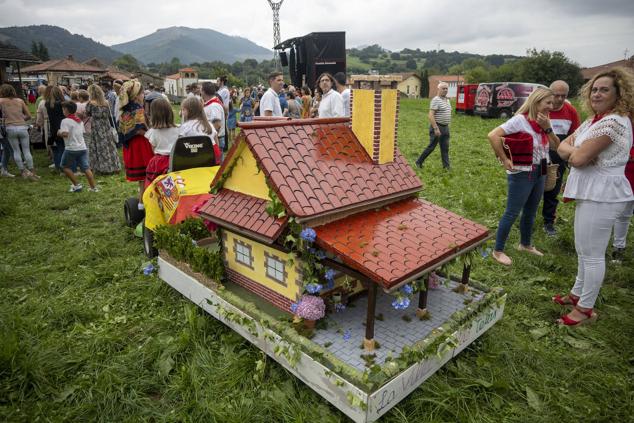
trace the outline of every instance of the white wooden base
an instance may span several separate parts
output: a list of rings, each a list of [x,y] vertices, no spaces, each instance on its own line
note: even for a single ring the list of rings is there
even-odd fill
[[[159,277],[205,311],[231,328],[260,349],[357,423],[373,422],[394,406],[432,375],[448,361],[481,335],[503,316],[504,302],[490,307],[475,316],[470,327],[453,334],[453,338],[457,340],[457,346],[443,349],[444,353],[441,358],[435,357],[416,363],[373,392],[367,393],[349,382],[303,352],[299,352],[299,359],[293,366],[284,354],[276,354],[280,347],[294,348],[273,331],[260,325],[258,321],[223,299],[218,293],[208,288],[180,269],[159,257]],[[235,315],[240,315],[242,323],[237,323],[235,319],[226,319],[227,311]],[[245,320],[250,324],[244,325]]]

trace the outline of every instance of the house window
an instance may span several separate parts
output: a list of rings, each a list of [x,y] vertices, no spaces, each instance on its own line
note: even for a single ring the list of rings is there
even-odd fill
[[[411,86],[407,85],[407,94],[411,93],[410,92],[410,87]]]
[[[236,262],[245,265],[253,270],[253,260],[252,249],[251,245],[245,243],[234,239],[234,250],[235,258]]]
[[[285,270],[285,262],[278,257],[265,252],[265,262],[266,276],[271,279],[285,286],[286,286],[286,282],[287,274]]]

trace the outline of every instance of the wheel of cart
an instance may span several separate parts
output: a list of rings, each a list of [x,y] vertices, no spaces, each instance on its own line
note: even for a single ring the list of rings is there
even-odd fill
[[[126,225],[132,228],[136,227],[145,217],[145,211],[138,209],[139,202],[138,197],[131,197],[125,200],[124,207],[124,214]]]
[[[168,176],[173,172],[185,171],[189,169],[204,168],[208,168],[212,169],[205,177],[201,192],[193,192],[188,184],[188,194],[206,194],[209,189],[209,185],[218,168],[220,160],[220,151],[217,145],[213,144],[210,137],[206,136],[180,137],[174,145],[170,154]],[[154,246],[154,234],[153,229],[157,226],[168,222],[163,221],[156,221],[156,215],[165,216],[161,213],[146,213],[143,222],[143,228],[142,233],[144,252],[148,258],[152,258],[158,255],[158,251]],[[146,189],[144,196],[144,202],[146,205],[146,209],[153,208],[154,204],[148,203],[160,201],[157,194],[150,201],[148,193],[155,190],[154,183]],[[160,208],[161,212],[165,212],[165,207]],[[188,181],[190,185],[193,181]],[[179,189],[175,186],[173,189]]]

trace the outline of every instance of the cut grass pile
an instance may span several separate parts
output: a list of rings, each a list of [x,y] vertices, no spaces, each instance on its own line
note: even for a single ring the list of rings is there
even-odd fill
[[[241,337],[193,305],[154,276],[143,276],[144,259],[141,243],[123,223],[123,199],[134,194],[135,185],[126,183],[123,176],[97,177],[102,193],[68,193],[68,180],[49,172],[43,151],[36,151],[36,164],[44,178],[38,182],[1,178],[0,188],[0,421],[101,421],[332,422],[347,421],[344,415]],[[477,257],[472,276],[487,285],[504,287],[508,294],[505,318],[383,417],[385,422],[509,422],[630,421],[634,412],[634,318],[633,237],[630,233],[626,263],[608,266],[606,280],[596,307],[601,319],[593,326],[570,330],[552,324],[563,311],[549,302],[552,294],[567,292],[575,278],[576,264],[572,227],[574,204],[559,205],[559,236],[548,239],[541,230],[542,220],[538,215],[534,242],[547,256],[540,258],[515,251],[519,231],[514,227],[507,249],[515,264],[507,270],[486,257]],[[425,185],[422,197],[494,229],[505,205],[506,185],[503,169],[495,162],[485,134],[501,121],[458,115],[453,118],[451,146],[452,173],[442,171],[438,149],[418,173]],[[426,120],[427,100],[403,100],[398,145],[412,164],[428,141]]]

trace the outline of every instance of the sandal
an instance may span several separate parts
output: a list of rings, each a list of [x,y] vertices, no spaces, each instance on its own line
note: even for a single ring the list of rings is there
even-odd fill
[[[582,314],[586,316],[586,318],[581,320],[575,320],[569,317],[569,314],[563,316],[556,321],[557,324],[571,327],[575,327],[583,325],[592,323],[596,321],[598,316],[592,309],[585,311],[581,310],[579,307],[575,306],[574,309],[575,309]]]
[[[550,299],[555,303],[565,307],[572,307],[576,306],[580,298],[575,296],[571,294],[568,294],[564,296],[557,294]]]
[[[527,252],[535,255],[541,257],[545,255],[533,246],[526,246],[520,243],[517,247],[517,250]]]
[[[494,260],[495,260],[499,263],[506,266],[511,266],[512,262],[511,258],[506,255],[503,251],[493,251],[492,256]]]

